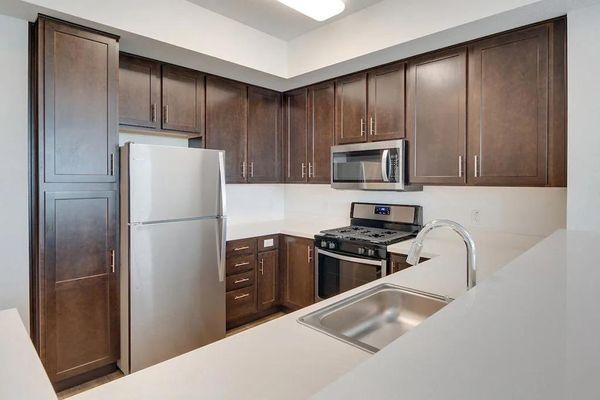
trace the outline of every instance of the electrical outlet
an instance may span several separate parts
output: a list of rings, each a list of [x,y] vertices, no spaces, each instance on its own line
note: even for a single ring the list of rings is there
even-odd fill
[[[471,223],[475,225],[478,225],[481,221],[481,214],[480,210],[476,209],[471,211]]]

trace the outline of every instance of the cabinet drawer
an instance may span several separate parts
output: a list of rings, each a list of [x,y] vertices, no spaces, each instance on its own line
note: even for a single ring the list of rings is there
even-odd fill
[[[275,234],[276,235],[270,235],[262,236],[257,238],[257,248],[259,252],[268,251],[276,249],[279,247],[279,235]]]
[[[226,269],[227,275],[232,275],[251,270],[255,270],[256,261],[256,257],[253,253],[252,255],[243,256],[239,257],[228,257],[226,261]]]
[[[243,239],[231,241],[227,242],[226,252],[228,257],[231,256],[254,254],[256,253],[256,238],[250,238],[248,239]]]
[[[254,285],[255,279],[255,270],[251,270],[246,272],[226,277],[226,291],[230,291],[239,289]]]
[[[246,316],[257,312],[256,298],[255,293],[255,286],[251,286],[249,287],[240,289],[226,293],[226,315],[228,321],[234,319]]]

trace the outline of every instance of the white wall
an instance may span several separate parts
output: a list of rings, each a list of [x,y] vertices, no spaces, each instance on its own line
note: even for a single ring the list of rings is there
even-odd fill
[[[600,63],[600,4],[568,13],[568,172],[568,225],[569,229],[590,230],[600,230]]]
[[[545,236],[560,228],[564,228],[566,223],[566,188],[517,188],[495,187],[425,187],[422,192],[396,192],[350,191],[335,190],[326,185],[285,185],[285,213],[287,218],[294,218],[305,215],[329,217],[349,217],[351,201],[395,203],[396,204],[414,204],[424,206],[424,222],[437,218],[445,218],[454,220],[466,226],[498,232]],[[472,211],[479,211],[478,222],[473,219]]]
[[[26,327],[29,331],[29,306],[28,199],[28,106],[27,102],[28,90],[28,27],[26,21],[7,17],[0,15],[0,121],[2,121],[0,151],[1,168],[0,179],[0,260],[0,309],[17,308]]]

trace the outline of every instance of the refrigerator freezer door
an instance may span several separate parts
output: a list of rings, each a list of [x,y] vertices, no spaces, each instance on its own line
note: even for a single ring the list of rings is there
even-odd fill
[[[176,147],[134,144],[130,144],[129,157],[130,211],[130,223],[175,220],[220,215],[222,211],[222,204],[220,164],[219,158],[222,152],[216,150],[194,149]]]
[[[131,242],[130,290],[130,348],[128,353],[131,373],[225,337],[225,283],[219,279],[218,255],[221,244],[221,218],[202,219],[139,225],[130,227]]]

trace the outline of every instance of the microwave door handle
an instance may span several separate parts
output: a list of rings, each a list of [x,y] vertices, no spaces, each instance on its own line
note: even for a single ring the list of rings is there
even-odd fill
[[[388,169],[389,149],[386,149],[382,151],[381,158],[381,168],[382,178],[384,182],[389,182]]]

